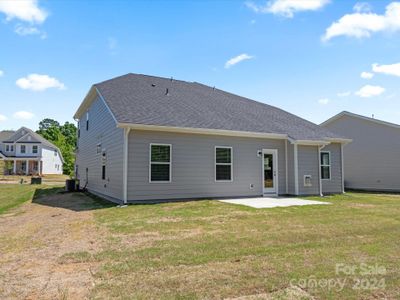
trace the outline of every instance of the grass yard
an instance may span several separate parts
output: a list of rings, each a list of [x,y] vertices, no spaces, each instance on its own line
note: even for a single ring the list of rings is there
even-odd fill
[[[6,212],[10,209],[15,207],[25,202],[32,200],[36,192],[36,197],[48,194],[52,192],[54,187],[50,187],[45,185],[40,186],[40,189],[38,189],[38,186],[31,185],[9,184],[2,184],[0,187],[0,214],[4,214]]]
[[[105,299],[113,298],[128,299],[221,299],[225,298],[264,299],[398,299],[400,295],[400,195],[351,193],[324,198],[333,205],[291,207],[267,209],[256,209],[212,201],[200,201],[151,205],[135,205],[119,208],[80,194],[55,195],[50,193],[20,207],[21,213],[0,219],[0,239],[9,238],[15,223],[21,224],[19,231],[29,228],[29,235],[21,235],[21,243],[29,243],[31,238],[38,244],[25,251],[31,260],[37,252],[44,255],[42,261],[38,255],[38,271],[24,270],[25,250],[16,246],[5,248],[6,258],[0,262],[0,276],[9,285],[0,287],[0,298],[13,296],[17,298],[39,295],[46,298],[78,299],[82,298]],[[4,269],[13,264],[22,266],[15,274],[8,274]],[[38,220],[35,229],[25,225],[29,216]],[[336,272],[336,265],[353,269],[354,273]],[[17,186],[14,193],[28,194],[32,192]],[[0,186],[0,194],[10,193],[9,187]],[[360,272],[367,269],[379,273],[367,275]],[[21,280],[34,290],[23,290]],[[42,237],[44,229],[48,238]],[[51,273],[50,280],[46,272]]]

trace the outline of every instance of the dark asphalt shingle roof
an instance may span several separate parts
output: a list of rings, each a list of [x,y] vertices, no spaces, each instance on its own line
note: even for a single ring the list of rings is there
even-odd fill
[[[130,73],[126,75],[102,82],[94,85],[101,94],[119,123],[125,123],[192,128],[215,129],[267,133],[287,134],[292,138],[298,140],[320,140],[326,138],[341,138],[341,137],[317,125],[278,108],[201,84],[194,82],[190,82]]]
[[[9,130],[3,130],[5,131],[0,131],[0,143],[6,140],[10,137],[15,133],[15,131]]]

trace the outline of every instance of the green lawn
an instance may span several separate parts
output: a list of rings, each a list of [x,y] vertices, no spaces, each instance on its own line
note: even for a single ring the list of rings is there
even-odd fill
[[[3,214],[12,208],[16,207],[21,204],[30,200],[35,196],[45,195],[50,192],[54,192],[54,186],[39,185],[15,184],[1,184],[0,189],[0,214]]]
[[[78,231],[87,232],[86,226],[90,226],[91,237],[81,236],[91,246],[81,251],[71,250],[57,255],[54,270],[65,267],[70,274],[89,271],[94,280],[86,297],[96,299],[213,299],[232,298],[249,295],[269,295],[267,299],[387,299],[400,299],[400,195],[355,193],[325,197],[332,205],[322,205],[265,209],[256,209],[213,201],[199,201],[145,205],[131,205],[122,209],[79,193],[46,198],[46,194],[58,191],[41,187],[34,196],[42,196],[34,203],[41,206],[39,212],[48,209],[48,215],[54,217],[45,229],[68,234],[80,235]],[[36,186],[4,185],[0,187],[0,212],[32,198]],[[62,223],[58,229],[57,215],[63,215],[66,208],[75,220],[70,224]],[[374,267],[379,274],[361,274],[361,268]],[[335,272],[338,266],[354,268],[354,273]],[[50,243],[44,236],[40,243]],[[34,251],[44,251],[44,244]],[[42,216],[33,215],[30,219],[34,220]],[[29,258],[36,255],[31,249]],[[79,222],[79,216],[87,216]],[[25,214],[30,213],[27,206]]]
[[[349,193],[325,198],[333,205],[262,209],[255,209],[212,201],[206,201],[149,205],[133,205],[126,208],[109,208],[95,211],[95,217],[98,225],[107,228],[110,233],[107,246],[96,254],[76,253],[77,260],[101,262],[101,270],[95,275],[99,283],[92,291],[93,298],[114,297],[128,298],[133,295],[138,298],[223,298],[283,291],[290,286],[291,280],[312,296],[322,299],[400,298],[400,195],[388,195]],[[360,268],[366,267],[361,263],[385,268],[385,274],[367,275],[360,274]],[[336,274],[335,267],[338,263],[356,267],[355,274]],[[329,288],[324,284],[329,281],[333,283],[345,282],[342,291],[338,286]],[[316,279],[318,286],[314,288],[312,279]],[[357,290],[358,283],[363,286]],[[305,279],[308,285],[304,287]]]

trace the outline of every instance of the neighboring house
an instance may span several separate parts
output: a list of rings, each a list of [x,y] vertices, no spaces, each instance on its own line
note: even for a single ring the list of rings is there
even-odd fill
[[[354,141],[344,147],[344,170],[345,184],[346,188],[367,190],[384,191],[400,191],[400,125],[395,124],[343,111],[320,125],[339,134],[345,134]]]
[[[147,200],[234,197],[289,194],[294,195],[318,195],[324,193],[339,193],[343,192],[342,177],[342,144],[350,141],[319,126],[280,109],[201,84],[144,75],[129,74],[93,85],[74,116],[78,123],[78,144],[76,164],[76,172],[81,185],[86,187],[91,192],[117,202],[129,202]]]
[[[63,159],[60,150],[54,145],[33,131],[25,127],[21,127],[18,131],[4,131],[0,132],[0,160],[3,161],[3,174],[8,175],[14,174],[21,175],[34,175],[57,174],[63,174]]]

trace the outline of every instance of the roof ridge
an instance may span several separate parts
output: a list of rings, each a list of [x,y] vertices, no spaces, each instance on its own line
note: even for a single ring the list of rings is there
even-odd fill
[[[395,128],[400,128],[400,124],[397,124],[392,122],[384,121],[386,120],[377,119],[359,114],[347,111],[343,111],[333,116],[320,124],[322,126],[326,125],[345,115],[358,118],[361,119],[377,123],[382,125],[389,126]]]
[[[106,80],[93,84],[94,86],[101,84],[118,79],[123,78],[121,77],[136,76],[141,76],[158,79],[168,80],[181,82],[191,84],[196,83],[194,82],[193,82],[177,79],[171,76],[172,77],[166,77],[150,75],[138,73],[134,73],[130,72],[123,75],[118,76],[110,79]]]

